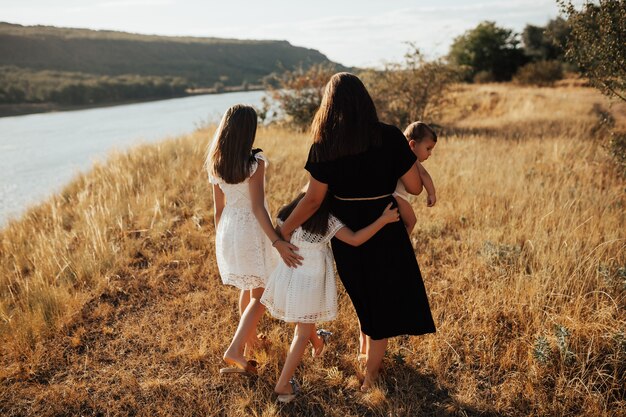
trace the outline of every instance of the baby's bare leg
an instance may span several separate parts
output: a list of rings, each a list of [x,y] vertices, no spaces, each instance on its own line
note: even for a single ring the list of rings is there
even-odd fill
[[[401,218],[406,228],[409,235],[411,234],[414,228],[417,221],[415,214],[412,207],[409,202],[398,196],[397,195],[396,199],[398,206],[398,210]]]

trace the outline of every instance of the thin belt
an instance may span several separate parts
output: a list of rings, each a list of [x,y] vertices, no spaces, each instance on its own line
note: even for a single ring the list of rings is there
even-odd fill
[[[392,196],[392,194],[387,194],[378,196],[370,197],[365,197],[349,198],[345,198],[339,197],[335,195],[334,197],[339,200],[346,201],[358,201],[373,200],[377,200]]]

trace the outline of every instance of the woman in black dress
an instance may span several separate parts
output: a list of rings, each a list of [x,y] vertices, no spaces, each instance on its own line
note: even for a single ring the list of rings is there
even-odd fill
[[[396,204],[392,195],[400,178],[409,193],[418,194],[422,191],[422,184],[416,165],[416,157],[410,149],[404,136],[398,128],[379,122],[372,99],[358,77],[348,73],[337,73],[327,84],[323,98],[312,125],[313,142],[305,168],[310,174],[306,195],[283,224],[281,234],[287,240],[291,233],[315,212],[328,192],[332,195],[331,212],[353,230],[358,230],[374,221],[391,201]],[[368,390],[377,377],[389,337],[401,335],[419,335],[436,331],[434,325],[420,272],[407,231],[401,221],[387,225],[366,243],[354,248],[333,238],[332,247],[339,276],[357,312],[362,333],[361,348],[366,355],[366,373],[361,390]],[[298,256],[295,252],[286,262],[291,266],[298,267]]]

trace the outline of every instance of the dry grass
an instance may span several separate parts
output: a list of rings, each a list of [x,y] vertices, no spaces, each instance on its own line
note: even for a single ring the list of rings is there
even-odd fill
[[[389,415],[626,416],[626,240],[624,179],[613,168],[601,144],[594,103],[610,108],[594,90],[572,87],[549,89],[490,85],[462,88],[445,119],[446,131],[427,166],[438,187],[438,206],[428,210],[421,196],[414,205],[419,221],[413,238],[439,332],[433,335],[392,340],[382,381],[371,394],[358,393],[360,370],[355,360],[357,333],[355,316],[345,293],[340,290],[340,317],[328,326],[336,333],[331,349],[320,363],[307,358],[298,373],[305,394],[292,405],[277,405],[271,394],[293,329],[266,316],[260,329],[271,337],[272,346],[256,355],[262,366],[258,379],[219,378],[220,357],[237,325],[236,291],[221,285],[214,260],[211,198],[202,163],[211,129],[111,157],[109,162],[80,177],[60,194],[0,231],[0,354],[0,414],[9,416],[96,415],[231,415],[236,416],[329,415],[334,416]],[[267,195],[273,209],[290,199],[305,182],[303,165],[308,145],[308,136],[274,128],[261,129],[257,142],[271,158]],[[623,107],[611,108],[622,124]]]

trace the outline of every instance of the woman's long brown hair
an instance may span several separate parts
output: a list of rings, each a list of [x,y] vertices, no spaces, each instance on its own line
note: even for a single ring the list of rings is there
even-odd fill
[[[382,142],[379,122],[375,106],[367,90],[359,78],[350,73],[342,72],[332,76],[325,89],[322,101],[312,123],[311,129],[314,143],[312,156],[315,162],[327,161],[339,158],[343,156],[357,154],[375,146],[379,146]]]
[[[255,110],[249,106],[238,104],[229,108],[225,113],[216,132],[215,137],[207,156],[207,169],[214,175],[223,179],[226,183],[235,184],[242,182],[248,177],[253,159],[251,155],[252,146],[255,138],[257,126],[257,115]]]

